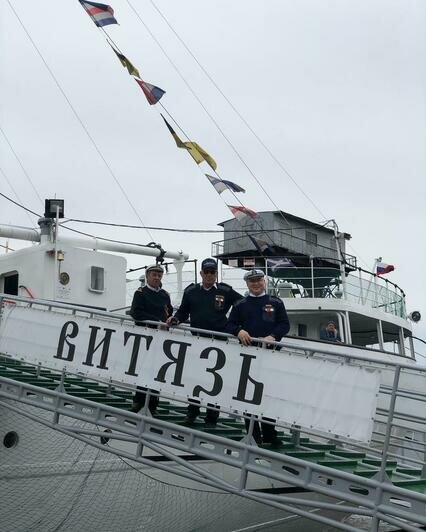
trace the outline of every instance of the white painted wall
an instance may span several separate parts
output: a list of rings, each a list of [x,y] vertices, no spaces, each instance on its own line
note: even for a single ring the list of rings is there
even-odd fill
[[[123,257],[91,250],[77,248],[63,243],[58,243],[58,250],[63,252],[64,261],[58,261],[55,268],[54,244],[49,243],[26,248],[0,256],[0,294],[4,289],[4,275],[17,270],[19,277],[19,285],[27,288],[35,298],[47,299],[106,308],[116,308],[125,305],[126,283],[126,261]],[[90,289],[90,271],[92,266],[102,267],[105,271],[105,283],[103,292],[96,292]],[[60,273],[67,273],[69,277],[69,282],[63,285],[59,280]],[[19,288],[19,296],[28,297],[28,292],[23,288]]]

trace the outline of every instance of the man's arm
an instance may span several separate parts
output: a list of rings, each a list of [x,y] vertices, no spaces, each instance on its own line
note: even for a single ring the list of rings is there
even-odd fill
[[[233,288],[231,291],[231,299],[232,305],[235,305],[238,301],[242,299],[243,297],[240,293],[236,292]]]
[[[179,323],[184,322],[187,320],[190,314],[190,297],[189,292],[185,291],[180,305],[178,309],[173,317],[174,319],[178,320]]]
[[[232,309],[225,328],[225,332],[237,336],[241,343],[245,346],[249,346],[252,342],[250,334],[242,328],[241,323],[241,317],[240,310],[238,306],[234,306]]]
[[[167,319],[173,315],[173,307],[171,303],[171,299],[169,294],[167,292],[167,302],[165,306],[165,321],[167,321]]]
[[[234,306],[231,311],[230,315],[225,326],[225,332],[233,335],[238,336],[238,333],[242,328],[240,324],[240,315],[239,310],[238,308]]]
[[[290,329],[290,324],[288,316],[284,305],[281,300],[277,300],[276,311],[276,320],[272,335],[276,340],[276,341],[280,341],[282,337],[288,333]]]
[[[141,290],[137,290],[134,294],[130,311],[130,314],[136,322],[137,322],[149,319],[149,317],[147,314],[145,306],[145,299]]]

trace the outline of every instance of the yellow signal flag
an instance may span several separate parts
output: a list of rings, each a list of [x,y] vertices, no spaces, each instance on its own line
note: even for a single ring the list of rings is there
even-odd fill
[[[190,141],[186,142],[182,141],[172,127],[164,117],[161,113],[161,115],[168,129],[175,141],[178,148],[182,148],[187,150],[197,164],[199,164],[204,161],[215,171],[217,167],[217,162],[200,146],[195,142]]]
[[[140,78],[140,75],[138,70],[131,62],[128,58],[121,53],[115,49],[116,48],[110,44],[112,43],[109,43],[114,52],[120,61],[123,67],[127,69],[130,75],[136,76],[136,77]]]
[[[186,148],[196,163],[199,164],[204,161],[215,171],[217,167],[217,162],[202,148],[195,142],[185,142],[184,144]]]

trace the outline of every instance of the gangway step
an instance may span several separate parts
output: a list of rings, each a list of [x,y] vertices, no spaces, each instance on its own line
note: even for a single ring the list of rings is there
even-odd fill
[[[307,448],[315,450],[330,451],[330,452],[335,450],[336,449],[336,445],[332,444],[328,444],[316,442],[306,442],[303,446]]]
[[[377,459],[365,458],[361,461],[366,464],[378,467],[382,466],[381,465],[381,459]],[[398,464],[397,465],[397,461],[391,460],[387,460],[386,465],[387,467],[391,467],[396,468]]]
[[[330,451],[331,454],[345,458],[356,459],[361,459],[365,458],[366,454],[361,452],[353,451],[351,451],[336,449]]]
[[[337,460],[323,459],[325,460],[319,460],[315,462],[321,465],[328,467],[335,468],[347,467],[351,467],[353,468],[358,466],[359,462],[356,460],[351,460],[347,459]]]
[[[426,478],[422,478],[424,479],[410,480],[402,480],[393,482],[393,484],[399,487],[420,493],[425,494],[426,494]]]
[[[396,471],[400,473],[409,475],[419,477],[422,475],[422,470],[420,469],[415,469],[408,467],[398,467],[397,466]]]

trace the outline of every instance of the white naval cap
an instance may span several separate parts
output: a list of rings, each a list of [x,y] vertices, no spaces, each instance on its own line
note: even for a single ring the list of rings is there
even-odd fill
[[[244,276],[244,280],[246,281],[254,278],[259,277],[263,278],[265,274],[264,273],[262,270],[258,269],[254,269],[247,271]]]

